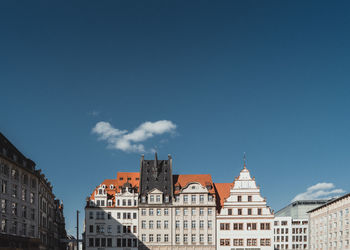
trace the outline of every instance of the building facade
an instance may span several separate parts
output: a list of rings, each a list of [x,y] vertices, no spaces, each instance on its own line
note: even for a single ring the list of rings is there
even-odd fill
[[[317,250],[321,250],[350,249],[350,236],[349,232],[350,228],[349,222],[350,218],[350,193],[338,198],[333,199],[322,205],[309,211],[310,231],[309,235],[310,239],[310,249]]]
[[[156,153],[154,160],[145,160],[143,155],[140,164],[140,187],[139,210],[139,222],[140,249],[167,249],[171,250],[173,241],[172,234],[173,223],[172,218],[173,189],[172,160],[171,156],[169,155],[167,160],[158,160]]]
[[[215,184],[216,189],[219,197],[219,209],[216,222],[217,226],[217,240],[216,245],[217,249],[223,249],[238,250],[245,249],[249,250],[256,249],[273,249],[273,231],[274,215],[272,210],[266,204],[266,200],[260,195],[260,188],[256,185],[255,178],[252,178],[245,164],[239,175],[232,184],[228,183]]]
[[[173,244],[173,249],[215,249],[216,237],[216,205],[214,184],[210,175],[173,175],[174,191],[174,198],[172,212],[173,216],[172,220],[173,230],[172,239],[174,239]]]
[[[87,200],[87,204],[85,210],[85,241],[86,249],[95,250],[103,248],[124,249],[128,249],[133,250],[138,249],[139,245],[138,234],[138,209],[139,173],[117,172],[117,179],[109,179],[104,181],[98,186]]]
[[[295,201],[275,213],[274,228],[274,243],[275,249],[309,249],[309,224],[308,211],[326,203],[326,200],[303,200],[301,201]]]
[[[52,187],[40,170],[36,170],[34,162],[23,155],[5,136],[0,133],[0,157],[1,207],[0,220],[1,224],[0,239],[0,247],[11,247],[21,249],[63,249],[66,247],[58,241],[66,236],[64,226],[63,205],[59,210],[55,210],[59,201],[55,197],[52,191]],[[43,194],[42,189],[44,185],[46,190],[45,197],[45,203],[43,203]],[[45,210],[45,215],[42,214]]]

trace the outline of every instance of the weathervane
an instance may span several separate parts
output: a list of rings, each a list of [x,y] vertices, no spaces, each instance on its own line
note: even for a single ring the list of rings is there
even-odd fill
[[[244,162],[244,169],[246,169],[246,153],[244,152],[243,160]]]

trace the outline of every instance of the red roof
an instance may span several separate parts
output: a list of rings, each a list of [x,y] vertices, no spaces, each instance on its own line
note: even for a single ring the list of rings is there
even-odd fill
[[[217,203],[219,207],[220,205],[219,210],[222,206],[223,207],[224,202],[230,195],[230,189],[235,185],[232,183],[214,183],[217,194]]]
[[[120,191],[120,187],[124,185],[126,182],[130,183],[132,187],[137,187],[138,190],[139,186],[139,173],[137,172],[118,172],[117,174],[117,178],[115,179],[107,179],[103,181],[100,185],[96,187],[90,197],[90,201],[95,199],[95,194],[100,186],[105,185],[106,187],[106,191],[108,199],[112,200],[114,206],[115,194],[115,193]],[[111,185],[113,185],[113,187],[111,190]]]
[[[208,190],[209,193],[214,194],[215,194],[214,186],[212,180],[211,175],[209,174],[201,174],[193,175],[195,174],[190,174],[188,175],[173,175],[174,185],[175,187],[179,187],[179,191],[175,189],[174,193],[176,194],[180,192],[181,189],[185,188],[188,184],[196,182],[201,184],[204,187],[210,186],[212,188]]]

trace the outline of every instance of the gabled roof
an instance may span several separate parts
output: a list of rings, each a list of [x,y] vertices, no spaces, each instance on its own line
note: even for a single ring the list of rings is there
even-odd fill
[[[214,184],[217,194],[217,204],[220,210],[222,206],[223,207],[225,199],[227,199],[230,195],[230,190],[234,185],[234,183],[216,183]]]
[[[174,189],[174,193],[176,194],[180,193],[181,189],[185,188],[188,184],[193,183],[199,183],[205,188],[208,186],[212,187],[208,190],[209,193],[214,194],[215,194],[214,186],[212,180],[211,175],[209,174],[188,174],[186,175],[173,175],[173,182],[175,187],[180,187]]]
[[[140,174],[139,172],[118,172],[117,175],[117,186],[116,192],[120,192],[120,187],[127,183],[131,184],[132,187],[136,187],[138,191],[139,190]]]
[[[137,172],[118,172],[117,174],[117,178],[115,179],[105,179],[100,185],[96,187],[90,197],[90,201],[95,199],[95,194],[100,186],[105,185],[106,187],[106,191],[108,199],[112,200],[112,204],[114,205],[115,199],[115,194],[116,192],[120,192],[120,187],[123,187],[124,184],[129,183],[130,183],[133,188],[137,188],[138,191],[139,187],[139,173]],[[111,185],[113,185],[113,187],[111,190]]]

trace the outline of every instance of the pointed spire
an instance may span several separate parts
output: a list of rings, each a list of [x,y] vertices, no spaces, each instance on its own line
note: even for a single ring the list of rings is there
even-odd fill
[[[246,153],[244,152],[243,160],[244,162],[244,169],[246,169]]]
[[[157,158],[157,152],[155,152],[155,161],[159,160]]]

